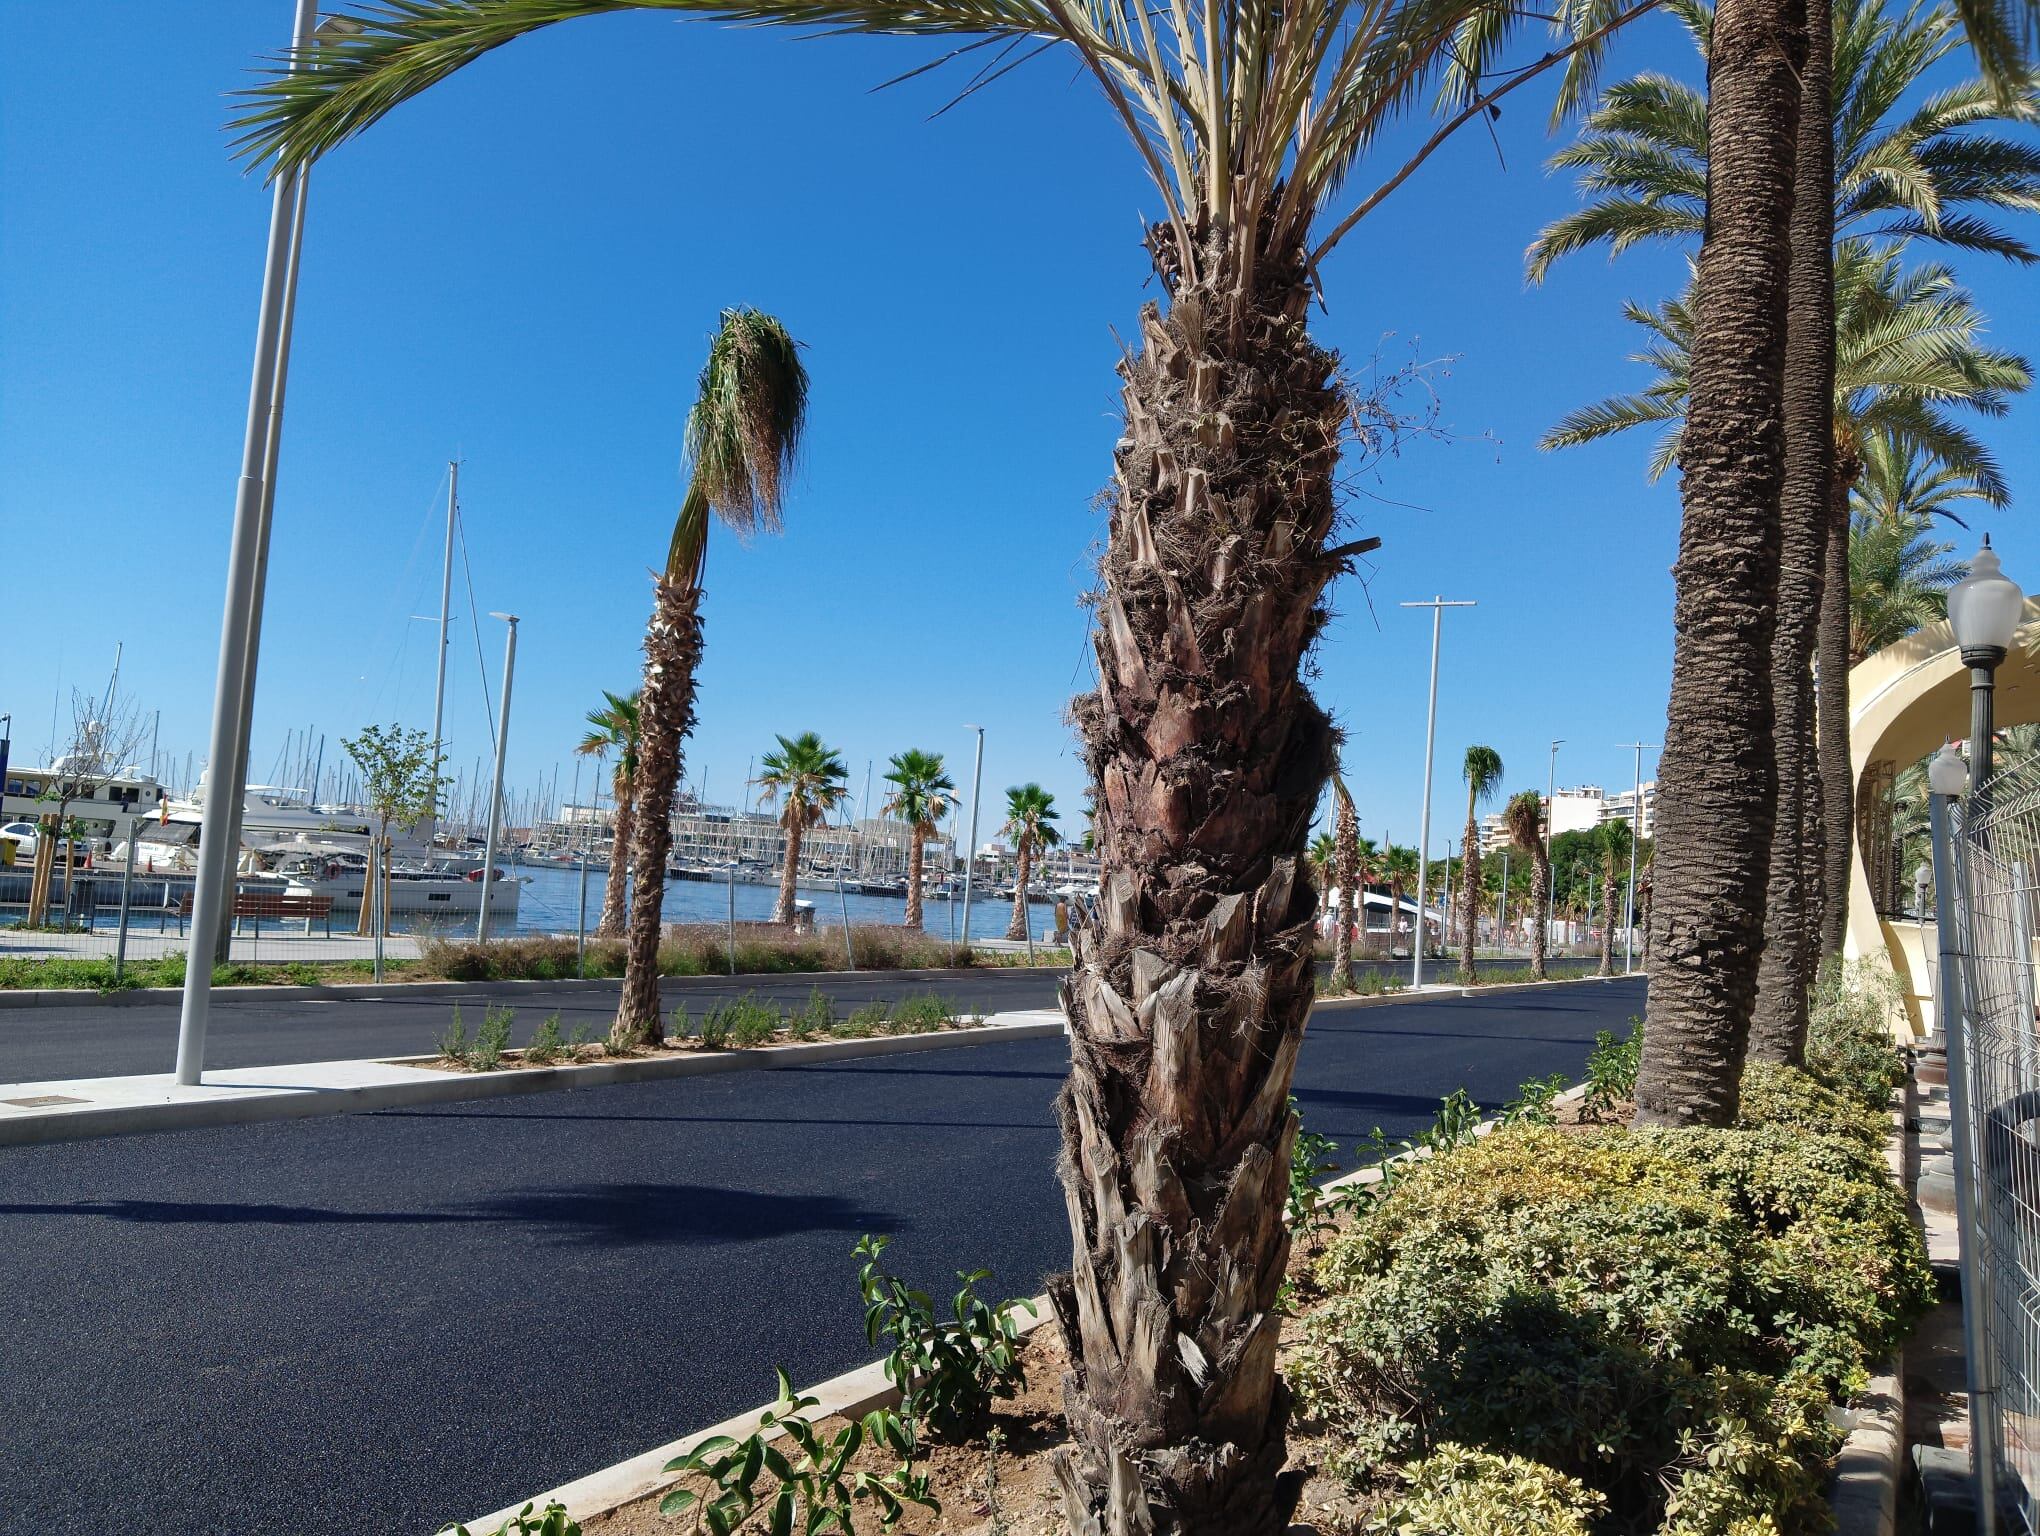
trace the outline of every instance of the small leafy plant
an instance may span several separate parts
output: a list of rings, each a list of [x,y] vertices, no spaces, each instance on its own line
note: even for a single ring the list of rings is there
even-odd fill
[[[1354,1147],[1355,1154],[1372,1154],[1380,1178],[1372,1183],[1354,1183],[1345,1187],[1333,1203],[1333,1209],[1363,1208],[1384,1198],[1422,1157],[1437,1156],[1477,1141],[1481,1116],[1479,1107],[1461,1087],[1444,1098],[1431,1126],[1411,1137],[1392,1143],[1378,1125],[1372,1129],[1368,1138]]]
[[[797,1529],[809,1536],[832,1530],[854,1536],[854,1500],[867,1498],[878,1510],[881,1531],[896,1525],[911,1504],[940,1513],[926,1474],[914,1471],[916,1446],[910,1426],[897,1414],[880,1408],[823,1439],[808,1416],[819,1400],[796,1393],[785,1370],[777,1370],[778,1394],[774,1406],[761,1415],[758,1431],[745,1439],[717,1435],[666,1465],[665,1472],[707,1480],[708,1490],[679,1489],[661,1500],[661,1514],[693,1517],[687,1529],[694,1535],[733,1536],[762,1512],[770,1536],[788,1536]],[[849,1470],[848,1463],[866,1441],[887,1447],[900,1459],[893,1471],[881,1474]],[[776,1428],[790,1444],[792,1455],[768,1438]]]
[[[1329,1158],[1338,1149],[1332,1140],[1319,1134],[1299,1128],[1292,1147],[1289,1186],[1284,1217],[1293,1237],[1306,1240],[1334,1226],[1331,1208],[1319,1181],[1339,1166]],[[1289,1104],[1292,1113],[1298,1113],[1297,1101],[1291,1096]]]
[[[887,1022],[888,1012],[885,1004],[875,1002],[863,1005],[853,1011],[848,1019],[836,1027],[835,1034],[847,1038],[865,1038],[882,1032]]]
[[[753,1047],[768,1044],[774,1039],[783,1023],[783,1017],[778,1007],[746,993],[742,998],[725,1005],[728,1037],[731,1044],[740,1047]]]
[[[937,995],[929,993],[902,999],[891,1009],[890,1022],[901,1033],[925,1032],[939,1029],[950,1021],[956,1010],[954,1005]]]
[[[1582,1119],[1598,1122],[1611,1116],[1619,1105],[1631,1099],[1634,1094],[1642,1044],[1641,1022],[1632,1020],[1632,1031],[1625,1041],[1606,1029],[1599,1031],[1586,1065],[1586,1089],[1581,1108]]]
[[[585,1022],[575,1024],[570,1031],[563,1047],[564,1055],[571,1061],[579,1061],[586,1050],[591,1049],[590,1028]]]
[[[555,1501],[549,1503],[535,1521],[531,1517],[536,1504],[528,1501],[520,1511],[498,1527],[492,1536],[581,1536],[582,1526],[570,1517],[565,1506]],[[450,1522],[439,1528],[439,1536],[476,1536],[465,1524]]]
[[[792,1039],[804,1040],[831,1032],[836,1022],[833,1001],[818,987],[813,987],[801,1011],[788,1017],[787,1026]]]
[[[710,1008],[702,1017],[698,1036],[705,1049],[718,1050],[727,1048],[730,1036],[729,1019],[723,1007],[719,1005]],[[684,1011],[680,1015],[680,1022],[684,1023]]]
[[[469,1064],[471,1045],[466,1034],[461,1012],[460,1005],[456,1002],[453,1007],[451,1021],[440,1037],[438,1043],[439,1060],[447,1066],[465,1069]]]
[[[468,1054],[467,1061],[472,1070],[487,1072],[499,1068],[508,1045],[515,1010],[508,1007],[489,1006],[485,1011],[484,1022],[477,1031],[474,1043]]]
[[[561,1030],[560,1013],[554,1012],[541,1022],[531,1041],[523,1051],[523,1060],[534,1065],[550,1065],[566,1053]]]
[[[1566,1090],[1567,1083],[1563,1074],[1553,1074],[1545,1078],[1528,1080],[1519,1086],[1516,1097],[1504,1105],[1501,1118],[1503,1124],[1553,1125],[1557,1123],[1555,1104],[1558,1095]]]
[[[902,1412],[916,1434],[923,1427],[940,1439],[962,1439],[983,1423],[994,1400],[1013,1397],[1025,1381],[1018,1353],[1017,1312],[1024,1307],[1032,1316],[1033,1303],[1018,1299],[992,1305],[977,1295],[977,1284],[991,1278],[989,1270],[958,1271],[961,1284],[952,1301],[953,1322],[937,1323],[930,1298],[884,1270],[880,1263],[891,1239],[867,1234],[858,1242],[853,1255],[864,1261],[858,1275],[869,1342],[889,1344],[884,1373],[902,1392]]]

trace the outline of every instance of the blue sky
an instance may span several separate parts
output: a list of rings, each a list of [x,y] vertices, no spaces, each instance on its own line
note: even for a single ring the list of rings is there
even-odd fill
[[[496,53],[338,152],[315,172],[280,482],[253,764],[263,778],[291,727],[340,736],[373,719],[429,725],[435,612],[445,460],[459,453],[477,606],[523,615],[509,774],[522,787],[562,764],[599,689],[633,683],[640,628],[680,490],[679,428],[718,309],[747,303],[778,313],[809,348],[812,429],[784,535],[742,546],[718,532],[707,575],[707,652],[688,776],[725,801],[775,733],[814,729],[842,750],[860,792],[866,763],[910,745],[946,752],[967,781],[972,722],[987,726],[987,791],[1034,777],[1075,810],[1084,776],[1061,712],[1089,672],[1082,593],[1104,524],[1092,505],[1117,434],[1113,362],[1148,290],[1139,215],[1155,203],[1114,121],[1067,60],[1040,60],[931,122],[950,76],[872,91],[932,51],[901,39],[808,40],[642,14],[569,24]],[[55,690],[103,686],[116,639],[127,642],[123,682],[161,715],[165,753],[204,755],[268,197],[227,155],[224,98],[289,31],[286,0],[70,5],[0,0],[0,548],[9,564],[0,707],[15,712],[18,756],[41,758]],[[1481,604],[1448,616],[1439,719],[1440,842],[1458,821],[1456,759],[1475,740],[1503,753],[1508,789],[1544,784],[1548,740],[1563,737],[1559,780],[1628,784],[1631,739],[1659,740],[1668,678],[1676,488],[1644,484],[1644,439],[1548,456],[1535,440],[1566,409],[1637,382],[1617,302],[1677,286],[1680,256],[1576,257],[1540,290],[1523,284],[1522,249],[1575,195],[1544,168],[1548,98],[1535,85],[1511,98],[1496,137],[1462,133],[1348,239],[1328,266],[1316,333],[1352,361],[1427,359],[1450,434],[1384,466],[1354,513],[1384,543],[1365,579],[1341,588],[1316,687],[1350,734],[1347,764],[1368,834],[1413,841],[1422,776],[1428,615],[1397,604],[1441,593]],[[2005,345],[2033,352],[2032,276],[1976,259],[1961,265]],[[488,753],[472,630],[455,634],[448,754],[460,766]],[[1683,34],[1660,17],[1617,44],[1609,71],[1694,67]],[[2040,470],[2030,399],[1984,429],[2020,496]],[[2017,505],[1992,521],[2009,572],[2040,588],[2040,539]],[[497,679],[502,627],[484,619],[482,648]]]

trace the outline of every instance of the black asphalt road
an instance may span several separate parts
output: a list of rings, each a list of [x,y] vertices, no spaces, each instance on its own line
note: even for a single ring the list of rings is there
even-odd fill
[[[860,1232],[891,1232],[901,1270],[932,1289],[955,1267],[988,1265],[1006,1294],[1032,1294],[1067,1253],[1050,1108],[1067,1056],[1054,1038],[801,1069],[713,1076],[418,1110],[0,1150],[0,1504],[7,1531],[429,1532],[649,1448],[769,1397],[773,1363],[812,1383],[867,1359],[849,1251]],[[1316,1012],[1296,1086],[1307,1124],[1346,1145],[1375,1126],[1407,1135],[1458,1085],[1493,1107],[1530,1076],[1578,1072],[1597,1028],[1620,1027],[1643,1006],[1643,982]]]
[[[394,985],[372,997],[322,998],[310,995],[263,999],[227,987],[214,992],[205,1059],[209,1069],[425,1054],[434,1050],[457,1002],[471,1034],[489,1003],[514,1006],[513,1044],[522,1045],[548,1014],[559,1012],[564,1031],[583,1023],[595,1039],[604,1035],[614,1017],[620,982],[597,988],[561,988],[519,983],[452,993]],[[175,1001],[10,1008],[0,991],[0,1083],[169,1072],[174,1065],[179,1009]],[[833,998],[840,1016],[873,1001],[893,1002],[910,994],[935,992],[967,1009],[984,1012],[1053,1007],[1062,971],[986,968],[956,971],[831,973],[773,976],[667,978],[662,985],[667,1010],[684,1002],[692,1014],[747,992],[797,1009],[816,985]],[[1522,961],[1483,961],[1489,971],[1520,969]],[[1407,974],[1407,962],[1361,967]],[[1437,974],[1448,976],[1452,962],[1442,961]]]

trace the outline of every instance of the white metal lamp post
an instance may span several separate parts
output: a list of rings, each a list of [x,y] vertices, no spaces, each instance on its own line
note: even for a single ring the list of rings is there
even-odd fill
[[[977,725],[966,725],[977,734],[970,818],[969,845],[966,852],[962,937],[961,942],[965,950],[969,948],[974,869],[978,832],[978,814],[981,791],[984,727]]]
[[[2024,610],[2024,594],[2017,584],[2004,575],[1986,533],[1981,550],[1971,560],[1968,576],[1948,592],[1947,610],[1963,663],[1970,668],[1972,696],[1971,737],[1971,796],[1985,791],[1993,770],[1994,673],[2007,655]]]
[[[1400,605],[1406,608],[1430,608],[1433,612],[1433,629],[1427,719],[1425,763],[1418,853],[1417,928],[1413,950],[1412,988],[1422,988],[1423,978],[1428,861],[1428,840],[1434,760],[1437,691],[1443,610],[1449,607],[1470,607],[1478,604],[1471,600],[1448,601],[1437,596],[1427,602],[1405,602]]]
[[[492,612],[490,616],[504,621],[507,626],[506,650],[494,769],[488,810],[485,856],[481,877],[481,895],[477,934],[478,941],[487,941],[494,877],[494,860],[501,826],[502,790],[505,768],[519,617],[506,613]]]

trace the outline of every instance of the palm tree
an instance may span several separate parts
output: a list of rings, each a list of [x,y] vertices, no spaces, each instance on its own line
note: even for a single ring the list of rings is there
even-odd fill
[[[1631,837],[1629,824],[1618,821],[1604,824],[1599,830],[1603,877],[1602,908],[1603,916],[1599,976],[1613,976],[1613,941],[1620,883],[1626,873]]]
[[[1858,514],[1852,518],[1849,554],[1852,587],[1850,649],[1852,663],[1946,616],[1946,591],[1966,575],[1966,562],[1950,558],[1956,546],[1933,539],[1929,523],[1913,520],[1889,522]]]
[[[1334,872],[1336,856],[1336,840],[1333,832],[1328,830],[1316,833],[1307,849],[1306,856],[1318,894],[1318,911],[1321,916],[1331,910],[1336,883]]]
[[[1414,848],[1391,842],[1385,848],[1381,868],[1382,878],[1388,883],[1391,905],[1391,939],[1400,931],[1403,918],[1402,905],[1407,891],[1417,877],[1419,866],[1418,856]],[[1418,917],[1417,939],[1421,942],[1421,916]]]
[[[1463,776],[1468,788],[1468,806],[1462,850],[1462,921],[1460,975],[1462,981],[1471,982],[1475,977],[1475,956],[1480,878],[1480,840],[1477,816],[1479,805],[1492,797],[1499,787],[1503,771],[1502,759],[1492,747],[1476,745],[1467,748],[1463,763]]]
[[[2022,357],[1983,344],[1983,314],[1943,266],[1934,263],[1907,273],[1897,251],[1848,240],[1837,251],[1834,285],[1838,300],[1830,422],[1834,495],[1846,500],[1862,471],[1868,444],[1881,438],[1933,457],[2000,497],[2004,485],[1990,452],[1952,412],[1957,406],[2001,416],[2008,396],[2028,387],[2031,369]],[[1769,685],[1776,702],[1779,750],[1777,802],[1780,825],[1802,830],[1776,839],[1767,867],[1764,933],[1753,1024],[1755,1048],[1768,1059],[1793,1060],[1804,1038],[1806,1000],[1820,956],[1839,946],[1853,833],[1852,773],[1847,760],[1846,693],[1849,583],[1846,574],[1829,583],[1843,606],[1842,656],[1831,656],[1833,633],[1821,622],[1822,729],[1817,778],[1812,754],[1813,676],[1789,648],[1814,638],[1811,625],[1796,640],[1782,635]],[[1546,435],[1545,446],[1565,448],[1649,423],[1664,426],[1649,466],[1653,478],[1680,460],[1691,363],[1693,312],[1690,300],[1672,300],[1649,312],[1632,301],[1625,313],[1652,338],[1637,357],[1657,374],[1646,390],[1577,410]],[[1778,624],[1805,621],[1820,605],[1819,591],[1788,579],[1782,554]],[[1791,569],[1802,576],[1816,556],[1802,549]],[[1847,541],[1833,543],[1846,559]],[[1848,813],[1838,826],[1836,805]]]
[[[1008,940],[1025,940],[1028,935],[1028,893],[1034,853],[1039,849],[1056,846],[1061,842],[1060,832],[1054,824],[1058,819],[1051,794],[1034,782],[1007,790],[1007,818],[1000,832],[1014,840],[1016,855],[1016,885],[1013,911],[1006,936]]]
[[[1334,871],[1337,895],[1331,980],[1335,989],[1350,989],[1352,982],[1351,954],[1356,885],[1359,877],[1359,841],[1357,811],[1341,775],[1335,768],[1331,780],[1335,806],[1335,852]]]
[[[1022,0],[408,0],[375,6],[256,88],[239,120],[243,148],[294,170],[495,48],[572,16],[642,8],[845,31],[938,35],[1072,49],[1131,138],[1160,212],[1147,231],[1157,286],[1120,367],[1124,408],[1096,606],[1097,690],[1072,706],[1099,801],[1102,933],[1080,931],[1068,996],[1073,1062],[1061,1109],[1075,1274],[1052,1285],[1070,1359],[1071,1446],[1059,1470],[1073,1528],[1258,1536],[1283,1530],[1297,1490],[1285,1479],[1287,1406],[1275,1380],[1276,1294],[1288,1252],[1282,1206],[1294,1123],[1286,1095],[1313,993],[1303,842],[1334,759],[1334,727],[1307,690],[1302,668],[1324,625],[1328,588],[1373,541],[1337,542],[1339,453],[1351,433],[1393,439],[1393,403],[1359,398],[1305,324],[1331,252],[1451,135],[1548,70],[1562,73],[1561,107],[1576,105],[1609,38],[1654,0],[1566,0],[1545,14],[1557,34],[1520,69],[1505,54],[1526,11],[1498,0],[1329,0],[1306,10],[1182,0],[1158,28],[1150,8]],[[1445,119],[1377,182],[1365,158],[1395,124],[1434,98]],[[1130,1337],[1112,1323],[1137,1314],[1143,1327]]]
[[[1839,946],[1842,902],[1819,894],[1846,881],[1852,818],[1842,669],[1844,536],[1826,423],[1834,373],[1835,295],[1831,254],[1841,193],[1866,187],[1843,213],[1894,215],[1884,232],[1994,248],[1988,223],[1945,207],[1994,202],[1966,189],[2040,175],[2040,158],[2015,146],[2011,160],[1980,157],[1947,131],[1989,110],[1979,99],[1936,98],[1878,155],[1849,153],[1898,100],[1906,63],[1934,51],[1931,34],[1894,42],[1887,68],[1863,64],[1880,37],[1863,0],[1842,11],[1784,0],[1734,0],[1712,14],[1690,2],[1683,11],[1710,58],[1707,102],[1644,79],[1613,91],[1599,139],[1582,148],[1591,190],[1615,192],[1601,212],[1611,241],[1706,231],[1684,498],[1673,693],[1660,780],[1675,797],[1665,831],[1669,922],[1683,944],[1653,949],[1652,1033],[1638,1098],[1640,1121],[1732,1121],[1760,951],[1790,974],[1771,973],[1766,1012],[1800,1016],[1816,948]],[[2020,53],[2040,11],[2031,0],[1956,0],[1995,95],[2031,97]],[[1591,212],[1568,231],[1546,231],[1549,254],[1598,238]],[[1640,106],[1651,135],[1633,144],[1623,107]],[[1815,715],[1808,663],[1819,649],[1824,707]],[[1801,892],[1814,885],[1819,944]],[[1779,942],[1761,942],[1768,910]],[[2016,190],[1997,205],[2031,206]],[[1778,812],[1787,832],[1773,844]]]
[[[803,836],[848,798],[847,769],[836,750],[825,745],[812,730],[792,739],[777,736],[778,748],[762,756],[756,782],[761,788],[759,805],[781,805],[780,823],[785,833],[785,853],[778,898],[772,921],[789,926],[794,922],[798,870]]]
[[[1532,858],[1532,877],[1530,889],[1531,923],[1531,975],[1534,980],[1546,979],[1547,936],[1544,919],[1550,888],[1550,865],[1543,837],[1544,813],[1542,795],[1534,790],[1524,790],[1512,796],[1504,807],[1504,822],[1512,842]]]
[[[2004,95],[1980,79],[1921,96],[1922,80],[1964,45],[1952,7],[1931,3],[1890,10],[1879,0],[1839,0],[1833,7],[1833,237],[1885,243],[1915,239],[2029,263],[2039,255],[1995,214],[2031,211],[2040,197],[2040,150],[2028,138],[1990,130],[2040,122],[2040,102],[2029,85]],[[1704,89],[1660,73],[1646,73],[1606,88],[1574,141],[1550,158],[1550,168],[1575,172],[1586,203],[1541,231],[1526,257],[1530,281],[1542,282],[1561,258],[1605,244],[1613,254],[1653,242],[1699,243],[1705,227],[1708,163],[1708,102]],[[1683,22],[1704,61],[1715,26],[1714,7],[1705,0],[1669,0],[1664,7]]]
[[[684,740],[694,724],[694,689],[702,646],[701,587],[712,514],[738,534],[779,526],[784,484],[792,469],[804,422],[808,380],[796,344],[779,321],[754,309],[723,310],[685,427],[686,454],[692,471],[669,544],[665,566],[654,578],[654,602],[644,641],[645,665],[638,711],[638,762],[633,783],[632,852],[633,896],[627,931],[625,976],[612,1040],[622,1047],[662,1038],[658,959],[672,811]]]
[[[886,781],[895,787],[883,805],[883,812],[907,822],[911,831],[905,927],[916,930],[923,928],[924,841],[937,832],[940,822],[949,812],[955,785],[946,772],[942,755],[911,749],[891,757]]]
[[[613,821],[610,859],[597,935],[614,938],[624,932],[628,865],[639,751],[640,691],[621,696],[604,690],[604,706],[585,715],[590,729],[574,750],[604,761],[612,751],[617,755],[612,780]]]

